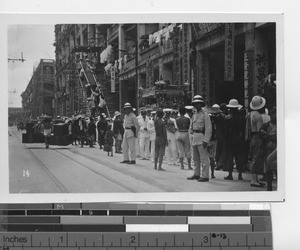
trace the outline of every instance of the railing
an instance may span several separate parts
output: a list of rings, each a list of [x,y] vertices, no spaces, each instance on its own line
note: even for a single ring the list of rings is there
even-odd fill
[[[146,49],[140,52],[141,57],[141,61],[143,61],[155,55],[158,55],[160,50],[159,49],[159,45],[157,44],[153,44],[153,45]]]

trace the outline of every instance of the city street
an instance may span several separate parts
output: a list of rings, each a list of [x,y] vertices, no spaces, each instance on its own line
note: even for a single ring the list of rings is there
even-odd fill
[[[136,165],[119,164],[123,159],[121,154],[116,154],[111,158],[97,146],[93,148],[69,145],[64,147],[60,146],[51,146],[46,150],[44,144],[22,144],[21,140],[22,136],[21,131],[17,131],[16,127],[10,127],[9,146],[9,163],[10,193],[89,193],[128,192],[140,193],[147,192],[202,192],[211,191],[215,192],[228,191],[265,191],[265,188],[260,188],[250,187],[250,174],[245,172],[243,181],[237,181],[237,173],[233,173],[234,181],[223,180],[227,172],[219,171],[215,171],[216,178],[204,183],[185,179],[194,172],[187,170],[181,170],[179,166],[170,166],[164,162],[163,166],[166,171],[154,171],[152,161],[138,160]]]

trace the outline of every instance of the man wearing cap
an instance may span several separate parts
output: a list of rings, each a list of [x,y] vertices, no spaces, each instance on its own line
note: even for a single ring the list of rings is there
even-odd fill
[[[90,143],[89,147],[94,148],[94,144],[96,133],[96,125],[95,125],[93,116],[90,116],[90,121],[88,125],[88,134],[90,139]]]
[[[225,158],[225,141],[224,137],[226,133],[225,120],[225,119],[228,114],[228,110],[227,105],[226,103],[222,103],[220,106],[221,113],[217,114],[215,118],[216,126],[216,132],[217,140],[216,153],[215,158],[217,166],[215,169],[215,170],[219,170],[223,169]]]
[[[242,173],[244,169],[244,143],[245,133],[244,135],[245,129],[245,119],[239,111],[239,109],[243,106],[238,103],[237,99],[231,99],[227,106],[230,114],[225,118],[225,123],[227,130],[225,136],[225,158],[224,171],[228,171],[228,176],[223,179],[229,180],[233,180],[232,171],[233,173],[233,159],[235,159],[236,167],[238,173],[238,180],[243,180]]]
[[[212,134],[208,147],[209,157],[210,161],[211,173],[211,177],[212,179],[215,178],[214,173],[216,166],[216,162],[215,158],[216,156],[217,138],[217,127],[216,122],[218,118],[217,118],[221,112],[220,107],[218,104],[214,104],[211,109],[210,108],[209,115],[211,120],[212,126]]]
[[[139,126],[138,121],[136,117],[133,113],[133,111],[132,107],[130,103],[125,103],[124,108],[125,115],[124,118],[124,126],[125,132],[124,130],[123,147],[123,161],[120,163],[135,164],[136,164],[136,155],[135,142],[137,135],[138,130],[139,132]]]
[[[138,118],[138,122],[140,127],[139,134],[139,139],[141,159],[144,160],[148,160],[150,154],[149,150],[150,142],[150,136],[149,132],[147,128],[147,125],[149,121],[149,117],[145,114],[147,113],[145,108],[143,106],[140,110],[141,113],[139,117]]]
[[[168,108],[167,108],[162,111],[166,113],[165,114],[164,120],[167,132],[168,144],[168,145],[166,149],[166,154],[167,160],[169,165],[174,164],[172,165],[176,165],[176,143],[175,134],[176,130],[175,125],[175,119],[171,117],[171,115],[172,109]]]
[[[157,111],[151,111],[151,115],[148,123],[147,124],[147,130],[149,131],[150,139],[151,156],[151,161],[154,162],[155,155],[154,154],[155,146],[155,142],[156,134],[154,120],[156,112]]]
[[[101,113],[100,118],[97,124],[98,136],[98,143],[101,150],[104,147],[105,141],[104,139],[108,124],[106,120],[106,115],[103,113]]]
[[[259,134],[261,128],[263,124],[263,120],[262,115],[265,111],[264,106],[265,108],[266,101],[264,97],[258,96],[254,96],[251,101],[250,106],[252,110],[248,116],[247,120],[246,137],[250,136],[251,140],[250,145],[250,149],[249,158],[252,159],[252,169],[251,167],[252,180],[250,185],[254,187],[264,187],[263,183],[259,183],[258,176],[260,174],[262,175],[264,171],[264,157],[262,147],[263,142]]]
[[[192,104],[196,108],[196,112],[193,116],[191,121],[191,125],[190,127],[192,135],[193,155],[193,159],[195,164],[194,175],[188,178],[190,180],[197,180],[200,182],[204,182],[209,181],[209,167],[210,165],[208,152],[207,147],[211,137],[212,131],[212,127],[209,115],[202,110],[205,105],[203,99],[200,95],[196,95],[193,99]]]
[[[112,129],[116,139],[115,142],[115,153],[122,153],[121,145],[122,143],[124,131],[123,125],[123,121],[121,119],[121,113],[118,111],[117,110],[114,114],[113,123],[113,129]]]
[[[187,110],[183,107],[179,107],[179,109],[180,117],[176,119],[176,125],[178,129],[178,134],[177,141],[178,145],[179,157],[181,168],[182,169],[184,169],[184,163],[183,165],[184,157],[184,155],[187,159],[188,163],[188,169],[190,170],[192,169],[191,164],[191,150],[189,134],[190,122],[190,118],[189,118],[185,116]]]
[[[52,123],[51,118],[45,118],[42,122],[44,136],[45,138],[45,144],[47,150],[49,148],[50,140],[51,133]]]

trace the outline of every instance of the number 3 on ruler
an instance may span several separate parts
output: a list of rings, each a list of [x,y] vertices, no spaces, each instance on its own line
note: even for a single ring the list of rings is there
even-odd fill
[[[203,243],[208,243],[208,236],[204,236],[203,239],[204,237]]]

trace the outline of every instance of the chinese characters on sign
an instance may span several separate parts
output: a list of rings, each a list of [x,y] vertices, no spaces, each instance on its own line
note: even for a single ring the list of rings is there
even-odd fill
[[[159,72],[159,79],[157,80],[163,79],[164,79],[163,70],[163,64],[162,59],[160,59],[158,60]],[[156,81],[157,79],[154,80]]]
[[[206,55],[204,54],[202,54],[201,61],[201,80],[202,94],[201,92],[202,97],[206,100],[208,95],[207,94],[208,89],[207,87],[208,83],[207,60]]]
[[[146,62],[146,83],[147,87],[150,86],[152,86],[153,85],[155,80],[154,79],[154,75],[153,64],[151,60],[149,58]]]
[[[224,72],[224,81],[233,81],[234,79],[234,23],[226,23],[225,26],[225,63],[224,67],[225,71]]]
[[[183,24],[182,35],[182,70],[183,82],[190,82],[190,43],[189,45],[190,37],[190,32],[189,27],[191,27],[187,24]]]
[[[246,50],[244,53],[244,104],[245,108],[248,108],[249,104],[249,72],[249,54]]]
[[[115,70],[115,66],[112,66],[111,69],[111,92],[114,93],[115,93],[115,83],[116,79]]]
[[[265,52],[260,53],[262,54],[256,54],[256,60],[255,58],[257,68],[256,77],[258,81],[261,81],[266,77],[267,73],[267,60]]]
[[[173,71],[174,69],[173,84],[176,85],[180,85],[181,80],[181,76],[180,59],[181,59],[180,56],[180,28],[178,27],[174,27],[174,32],[173,30],[174,35],[173,40]]]

